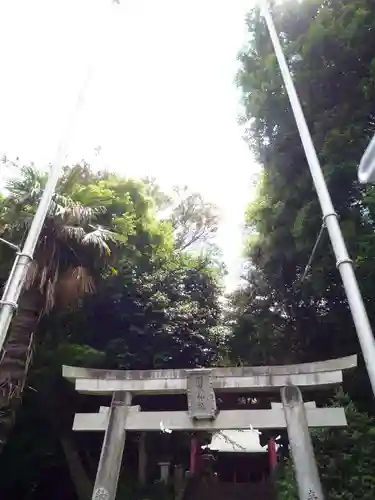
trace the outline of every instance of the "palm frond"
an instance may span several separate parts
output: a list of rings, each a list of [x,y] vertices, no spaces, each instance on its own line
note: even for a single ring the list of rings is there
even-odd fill
[[[38,275],[39,269],[39,268],[38,264],[36,260],[33,260],[30,264],[26,275],[25,284],[25,289],[27,290],[31,288],[34,284]]]
[[[61,193],[65,193],[68,196],[72,196],[74,192],[74,188],[79,185],[83,178],[86,178],[89,174],[89,169],[88,165],[83,164],[78,164],[70,168],[65,170],[64,174],[60,180],[58,187],[58,191]]]
[[[56,299],[59,303],[61,305],[67,306],[74,302],[80,297],[86,294],[93,294],[95,291],[95,287],[93,279],[87,268],[80,266],[74,268],[70,268],[61,275],[57,283],[55,293],[56,291]]]
[[[91,228],[95,230],[99,230],[101,233],[103,238],[107,241],[109,241],[121,243],[126,243],[129,241],[128,240],[127,236],[125,236],[116,232],[107,229],[101,226],[96,226],[90,225]]]
[[[47,281],[48,273],[48,269],[47,265],[44,265],[40,273],[39,286],[40,292],[43,293],[45,285]]]
[[[82,203],[79,194],[82,189],[89,189],[95,176],[87,165],[82,164],[72,168],[66,168],[58,187],[58,191],[54,196],[37,245],[34,260],[27,271],[26,288],[35,287],[45,298],[45,312],[53,307],[58,294],[60,301],[71,301],[85,293],[93,293],[94,289],[92,278],[84,267],[71,267],[60,276],[59,274],[69,266],[74,266],[81,262],[80,250],[83,250],[83,255],[87,257],[87,250],[79,246],[91,246],[96,248],[96,253],[104,257],[111,254],[111,250],[117,243],[127,243],[127,237],[102,227],[98,223],[106,221],[113,221],[113,215],[107,213],[108,207],[103,205],[106,198],[100,194],[87,206]],[[5,202],[0,204],[1,217],[0,228],[0,235],[20,245],[30,226],[45,185],[48,173],[39,172],[32,164],[21,168],[21,175],[7,184],[9,193],[6,197]],[[105,188],[103,193],[107,196]]]
[[[62,225],[59,229],[61,235],[63,239],[73,239],[77,241],[77,242],[81,242],[84,237],[85,237],[86,233],[82,226],[78,226],[66,225]]]
[[[59,267],[60,266],[56,265],[54,271],[53,277],[48,279],[47,284],[45,288],[45,304],[44,308],[46,312],[52,310],[55,304],[56,298],[56,291],[59,281]]]
[[[52,310],[55,304],[56,288],[56,284],[54,283],[50,280],[48,280],[47,284],[46,284],[44,296],[45,296],[45,303],[44,308],[46,312],[48,312]]]
[[[62,220],[66,223],[75,224],[80,224],[84,225],[89,223],[96,218],[99,212],[98,209],[93,209],[74,202],[63,196],[56,196],[53,201],[51,205],[50,212],[53,217],[57,217]]]
[[[6,187],[10,194],[10,198],[19,203],[24,203],[28,202],[32,204],[40,197],[46,183],[47,175],[35,169],[34,165],[29,165],[21,167],[21,177],[18,177],[7,182]]]
[[[106,242],[106,238],[104,237],[103,236],[103,232],[99,229],[95,229],[97,230],[91,231],[92,232],[86,234],[84,238],[82,239],[82,243],[87,245],[91,245],[98,248],[100,254],[104,254],[108,255],[112,254],[109,246]]]
[[[106,229],[101,226],[93,227],[95,226],[90,225],[94,230],[86,234],[84,238],[82,239],[82,243],[92,245],[97,247],[101,253],[105,253],[107,255],[111,255],[111,250],[107,242],[118,243],[125,243],[129,240],[125,236],[115,232]]]
[[[92,220],[96,218],[97,214],[97,211],[89,207],[78,204],[75,204],[68,208],[67,213],[70,221],[74,221],[77,224],[89,224]]]

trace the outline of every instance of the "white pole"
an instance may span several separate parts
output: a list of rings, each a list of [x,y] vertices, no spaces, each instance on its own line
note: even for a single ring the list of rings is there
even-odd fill
[[[18,305],[18,300],[24,284],[29,266],[33,258],[35,249],[53,198],[66,155],[67,150],[74,127],[77,116],[83,102],[84,95],[86,91],[91,75],[91,62],[90,64],[82,86],[79,92],[77,101],[69,120],[68,119],[67,128],[63,139],[59,145],[55,160],[51,168],[47,183],[41,198],[23,247],[22,251],[18,252],[14,261],[13,266],[4,289],[0,304],[0,352],[2,351],[10,324]]]
[[[64,138],[59,145],[58,151],[54,162],[52,165],[48,179],[22,250],[17,254],[0,302],[1,307],[0,312],[0,351],[2,350],[12,318],[17,307],[19,298],[24,284],[29,266],[33,258],[35,249],[49,209],[52,201],[66,155],[67,148],[74,123],[76,113],[82,104],[84,93],[88,84],[91,68],[89,68],[82,87],[79,93],[77,102],[73,114],[68,123],[67,130]]]
[[[17,306],[18,300],[23,287],[29,266],[33,258],[34,252],[50,206],[62,168],[66,153],[67,147],[74,122],[75,115],[83,100],[83,95],[88,83],[90,74],[90,69],[89,69],[81,90],[80,90],[75,111],[68,123],[67,131],[63,141],[60,142],[56,158],[51,168],[47,183],[44,190],[23,247],[22,251],[17,252],[10,274],[4,289],[1,301],[0,318],[0,351],[2,350],[10,324]]]
[[[363,354],[373,392],[375,396],[375,340],[355,275],[352,262],[348,254],[344,239],[339,224],[317,155],[289,69],[283,52],[267,2],[262,3],[263,13],[269,32],[294,115],[300,136],[323,214],[323,219],[326,225],[336,259],[336,264],[341,276],[351,312]]]

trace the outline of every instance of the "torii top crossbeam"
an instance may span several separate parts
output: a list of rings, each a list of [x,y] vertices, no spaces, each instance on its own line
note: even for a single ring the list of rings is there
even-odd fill
[[[236,367],[204,369],[200,370],[175,369],[171,370],[106,370],[63,366],[63,377],[74,383],[77,391],[81,393],[104,395],[119,391],[126,391],[135,394],[172,394],[185,393],[188,388],[188,379],[189,373],[209,373],[214,391],[237,392],[249,389],[253,391],[277,391],[287,385],[295,385],[304,390],[337,385],[342,383],[342,371],[357,367],[357,355],[347,357],[310,363],[276,366]]]

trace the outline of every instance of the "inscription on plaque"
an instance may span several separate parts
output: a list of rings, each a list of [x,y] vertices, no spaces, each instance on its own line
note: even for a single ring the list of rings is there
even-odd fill
[[[107,490],[104,488],[100,487],[96,489],[94,493],[93,500],[108,500],[109,498],[109,494]]]
[[[209,370],[193,370],[188,372],[187,377],[187,390],[189,411],[191,418],[198,420],[205,419],[213,419],[216,415],[216,400],[212,384],[211,371]]]
[[[318,496],[317,495],[314,491],[310,489],[309,492],[308,500],[318,500]]]

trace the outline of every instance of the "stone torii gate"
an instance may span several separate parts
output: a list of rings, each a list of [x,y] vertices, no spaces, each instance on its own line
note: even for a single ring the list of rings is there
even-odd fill
[[[279,366],[271,366],[165,370],[102,370],[63,366],[63,377],[74,383],[77,392],[94,395],[113,395],[110,408],[100,408],[99,413],[75,414],[73,426],[74,431],[105,431],[92,500],[115,500],[125,440],[126,431],[161,431],[161,424],[172,431],[213,431],[236,429],[269,429],[287,428],[295,468],[300,500],[324,500],[308,427],[339,427],[347,425],[343,408],[318,408],[313,404],[303,402],[301,391],[334,387],[342,383],[344,370],[357,366],[357,356],[350,356],[345,358],[313,363]],[[222,392],[281,392],[281,404],[273,404],[269,409],[243,410],[217,410],[215,391]],[[131,406],[132,395],[182,394],[187,394],[187,411],[143,411],[137,406]]]

